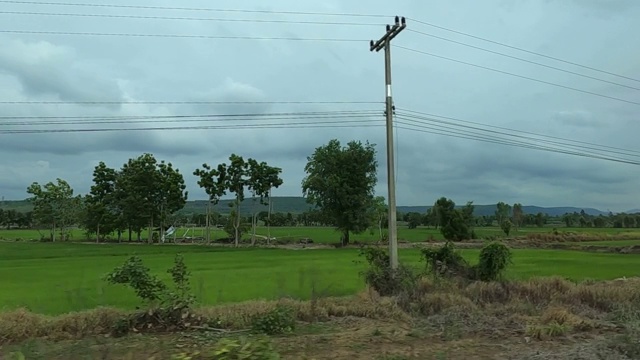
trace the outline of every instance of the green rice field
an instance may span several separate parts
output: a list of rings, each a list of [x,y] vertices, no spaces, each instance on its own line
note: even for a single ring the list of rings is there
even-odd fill
[[[172,260],[176,253],[182,253],[192,274],[192,287],[201,304],[215,304],[260,299],[273,299],[285,296],[303,299],[309,298],[313,288],[325,295],[350,295],[364,288],[364,284],[358,273],[364,265],[353,260],[360,260],[356,249],[298,250],[266,249],[237,249],[191,245],[101,244],[0,242],[0,311],[23,307],[39,313],[54,314],[93,308],[100,305],[133,308],[139,304],[131,290],[123,286],[106,284],[102,277],[125,260],[129,255],[138,254],[154,273],[168,280],[166,269],[172,266]],[[587,279],[608,279],[640,275],[640,255],[607,254],[553,250],[514,250],[514,264],[506,275],[511,278],[524,279],[531,277],[556,275],[576,280]],[[400,250],[400,261],[422,268],[418,249],[404,250]],[[472,262],[476,261],[479,250],[465,250],[461,253]]]

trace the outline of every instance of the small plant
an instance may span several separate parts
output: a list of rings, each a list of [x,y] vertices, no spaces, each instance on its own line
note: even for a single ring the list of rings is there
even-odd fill
[[[223,338],[219,340],[211,350],[205,351],[184,352],[172,355],[171,360],[279,360],[280,356],[274,349],[270,341],[265,338],[250,338],[243,337],[236,339]]]
[[[120,267],[115,268],[111,273],[107,274],[106,281],[112,284],[126,284],[133,288],[137,296],[146,301],[151,302],[160,300],[162,296],[162,292],[166,290],[166,285],[160,281],[157,277],[150,274],[148,268],[144,266],[142,260],[137,256],[132,256]]]
[[[492,242],[482,248],[478,265],[475,268],[478,279],[484,281],[495,281],[502,277],[503,273],[510,264],[512,264],[512,255],[510,250],[507,246],[500,242]]]
[[[504,220],[500,225],[501,228],[506,235],[508,237],[511,231],[513,225],[511,221],[509,220]]]
[[[252,324],[253,330],[257,332],[269,335],[278,335],[292,332],[295,328],[296,322],[296,318],[293,309],[279,305],[275,309],[265,314],[254,317]]]
[[[363,247],[360,252],[360,256],[364,256],[370,267],[360,273],[364,278],[366,283],[375,290],[382,296],[388,296],[397,295],[410,292],[414,289],[418,281],[418,277],[412,269],[400,264],[396,270],[391,269],[389,256],[386,251],[380,248],[372,247]]]
[[[222,339],[217,343],[213,352],[213,359],[220,360],[279,360],[280,358],[279,354],[275,351],[271,343],[268,339],[259,338],[255,339],[249,339],[244,337],[239,339]]]
[[[428,248],[425,248],[421,250],[424,259],[426,263],[427,270],[435,275],[463,275],[468,272],[469,266],[465,259],[457,252],[452,242],[448,240],[445,245],[436,250]]]
[[[112,330],[113,336],[122,336],[133,330],[137,331],[155,329],[170,330],[187,328],[192,325],[198,325],[203,319],[191,313],[190,309],[196,299],[190,292],[189,278],[190,274],[181,255],[177,254],[174,260],[174,266],[167,271],[171,275],[174,286],[172,290],[155,276],[150,274],[148,268],[144,266],[141,259],[134,255],[126,261],[123,266],[117,268],[105,277],[108,282],[114,284],[125,284],[130,286],[142,300],[148,302],[149,310],[132,314],[118,321]]]

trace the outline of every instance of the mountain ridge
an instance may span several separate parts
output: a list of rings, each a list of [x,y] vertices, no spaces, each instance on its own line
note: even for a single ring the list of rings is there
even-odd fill
[[[315,208],[310,204],[306,203],[306,199],[302,197],[288,196],[281,197],[272,197],[273,212],[284,212],[299,213]],[[523,212],[527,214],[537,214],[538,212],[552,216],[560,216],[566,213],[571,213],[575,212],[579,213],[583,210],[590,215],[605,215],[609,213],[593,208],[583,208],[566,206],[564,207],[544,207],[531,205],[527,205],[523,207]],[[23,212],[31,210],[33,206],[26,200],[7,200],[0,203],[0,209],[15,210]],[[206,209],[207,200],[189,200],[185,206],[180,212],[188,214],[199,213],[204,213]],[[478,205],[474,204],[474,216],[481,216],[493,215],[497,205],[491,204]],[[241,211],[249,211],[252,207],[257,211],[264,211],[268,210],[268,205],[261,205],[259,201],[253,203],[252,199],[248,198],[241,204]],[[412,206],[401,206],[397,206],[398,211],[403,213],[412,212],[426,213],[432,205]],[[226,199],[221,201],[213,207],[214,211],[228,214],[232,200]],[[640,212],[640,209],[634,209],[626,213]]]

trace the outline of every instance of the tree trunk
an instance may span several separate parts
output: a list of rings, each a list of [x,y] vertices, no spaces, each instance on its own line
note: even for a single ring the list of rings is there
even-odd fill
[[[100,235],[100,224],[97,224],[96,239],[96,243],[99,243]]]
[[[207,205],[206,214],[206,236],[205,234],[207,244],[210,244],[210,209],[211,201],[209,200]]]
[[[252,197],[252,207],[251,211],[252,215],[252,230],[251,245],[254,246],[255,246],[255,242],[256,228],[257,224],[255,212],[255,193]]]
[[[348,230],[343,232],[342,241],[342,246],[344,246],[348,245],[350,241],[349,237],[350,235]]]
[[[153,217],[151,217],[150,220],[149,226],[148,243],[152,244],[153,242]]]
[[[53,226],[52,229],[51,236],[52,242],[55,242],[55,240],[56,226],[55,222],[51,225]]]
[[[271,236],[270,235],[270,219],[272,208],[271,191],[271,187],[269,190],[268,215],[267,228],[267,245],[270,245]]]
[[[383,219],[381,218],[379,221],[379,229],[380,241],[384,240],[383,239],[383,232],[382,223]]]
[[[122,232],[119,228],[117,231],[118,241],[118,243],[121,243],[122,241]]]
[[[239,205],[240,207],[239,201],[240,200],[236,199],[236,210],[235,229],[235,247],[239,247],[239,230],[241,217],[240,214],[240,210]]]
[[[128,241],[131,242],[132,242],[132,228],[130,224],[128,227]]]

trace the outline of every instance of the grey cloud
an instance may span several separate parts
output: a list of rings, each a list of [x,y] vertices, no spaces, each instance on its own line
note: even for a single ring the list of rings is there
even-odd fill
[[[384,56],[368,51],[368,40],[381,36],[384,27],[361,27],[185,21],[143,21],[61,18],[20,18],[0,17],[6,28],[63,31],[86,31],[87,25],[99,32],[112,32],[303,37],[364,39],[354,43],[217,40],[157,38],[128,38],[12,35],[6,39],[31,49],[23,54],[0,50],[0,96],[8,100],[72,99],[182,101],[379,101],[379,104],[195,105],[127,105],[109,108],[93,106],[0,106],[1,114],[22,116],[88,116],[228,114],[352,110],[376,110],[382,120],[384,93]],[[472,199],[478,204],[505,201],[539,205],[576,205],[624,210],[637,207],[637,167],[403,130],[398,133],[398,203],[404,205],[430,204],[439,196],[449,196],[460,204]],[[204,162],[220,163],[233,152],[262,160],[283,168],[285,183],[276,195],[299,195],[306,157],[331,138],[368,140],[378,144],[379,176],[378,192],[386,197],[385,140],[384,128],[353,128],[321,129],[260,129],[22,135],[0,135],[0,154],[7,168],[21,169],[23,176],[0,177],[0,193],[23,199],[25,187],[34,179],[52,180],[59,175],[68,179],[81,192],[89,188],[92,168],[100,159],[115,167],[147,150],[158,158],[172,161],[185,175],[192,198],[204,198],[190,172]],[[393,48],[394,101],[397,107],[635,150],[640,129],[636,106],[523,80]],[[631,76],[640,77],[637,49],[618,39],[640,32],[640,11],[635,1],[624,2],[463,0],[453,3],[443,0],[428,3],[409,0],[396,2],[393,11],[381,0],[366,3],[329,1],[304,4],[287,0],[266,3],[253,0],[243,3],[241,8],[362,13],[389,13],[389,19],[340,19],[357,22],[390,22],[396,13],[483,37]],[[515,61],[405,31],[395,40],[396,44],[528,76],[636,101],[636,92]],[[594,75],[587,71],[411,22],[409,28]],[[250,14],[224,14],[232,18],[304,19],[300,17]],[[236,0],[215,2],[218,8],[238,8]],[[204,125],[193,122],[147,124],[147,126]],[[49,53],[34,50],[41,41],[48,44]],[[39,171],[34,162],[47,161],[51,167]],[[210,2],[198,0],[188,6],[211,7]],[[184,16],[215,17],[212,13],[189,13]],[[307,17],[303,20],[337,20],[333,18]],[[34,63],[21,62],[30,57],[41,56]]]

